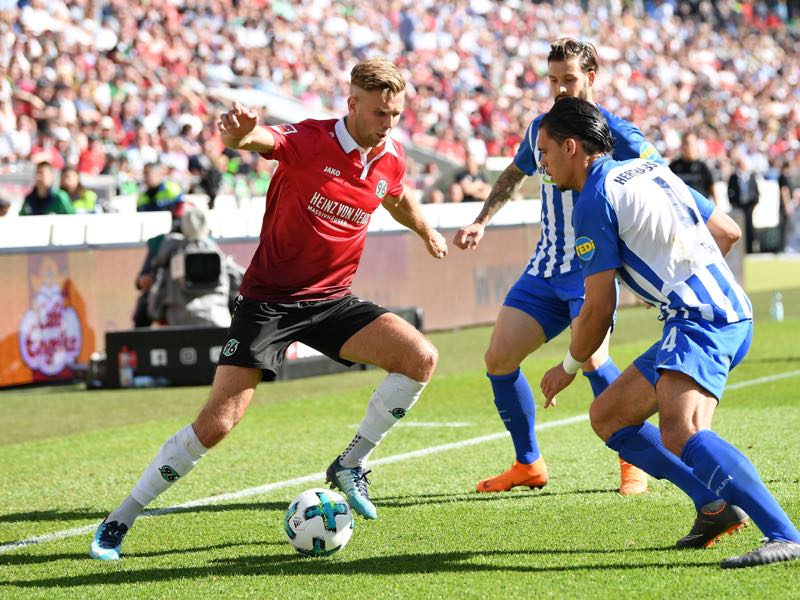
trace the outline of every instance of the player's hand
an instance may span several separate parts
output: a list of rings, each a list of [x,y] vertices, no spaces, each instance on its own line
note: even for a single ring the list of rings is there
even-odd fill
[[[447,255],[448,251],[447,243],[443,235],[436,230],[432,230],[429,236],[425,241],[427,250],[434,258],[441,259]]]
[[[543,377],[540,384],[542,392],[545,397],[545,401],[544,408],[548,408],[557,404],[556,395],[571,384],[576,375],[570,375],[564,370],[563,365],[559,363],[548,371]]]
[[[218,123],[218,127],[223,136],[235,139],[241,139],[245,137],[254,130],[258,122],[258,112],[254,109],[243,107],[240,103],[234,102],[231,110],[221,114]]]
[[[485,229],[485,225],[475,222],[467,226],[460,228],[456,233],[453,240],[454,244],[461,249],[473,249],[477,247],[484,234]]]

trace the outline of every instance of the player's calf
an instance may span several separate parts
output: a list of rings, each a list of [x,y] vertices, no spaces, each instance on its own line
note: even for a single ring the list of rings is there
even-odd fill
[[[99,526],[90,547],[90,557],[102,560],[118,560],[122,541],[145,506],[151,502],[189,472],[205,454],[207,450],[201,443],[195,433],[192,425],[187,425],[166,441],[142,475],[128,496]]]

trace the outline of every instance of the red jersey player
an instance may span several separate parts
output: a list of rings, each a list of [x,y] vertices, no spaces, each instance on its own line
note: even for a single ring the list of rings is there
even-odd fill
[[[269,186],[259,246],[245,275],[225,345],[222,350],[208,402],[193,423],[180,430],[165,443],[128,496],[98,527],[89,555],[100,560],[118,560],[123,539],[144,506],[186,474],[208,450],[224,438],[242,417],[265,370],[275,372],[291,342],[300,341],[345,364],[366,363],[384,368],[388,373],[370,398],[357,435],[327,469],[327,480],[346,494],[354,511],[373,520],[378,514],[368,495],[365,460],[394,424],[412,407],[430,378],[437,362],[437,349],[409,323],[381,307],[353,296],[349,289],[363,251],[369,217],[381,203],[397,221],[419,234],[433,258],[442,258],[448,253],[445,239],[428,224],[416,203],[404,189],[405,152],[389,135],[403,111],[405,82],[394,64],[382,59],[369,59],[353,67],[347,117],[337,120],[310,120],[274,127],[259,127],[257,113],[238,104],[221,116],[218,126],[226,147],[257,152],[280,163]]]

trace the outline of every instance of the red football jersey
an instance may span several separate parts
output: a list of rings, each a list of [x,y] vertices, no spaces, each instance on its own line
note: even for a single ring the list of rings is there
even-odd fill
[[[318,120],[309,119],[298,123],[268,127],[276,141],[273,153],[261,155],[279,162],[266,194],[266,204],[259,244],[241,285],[241,295],[263,301],[284,302],[337,298],[348,294],[364,248],[370,216],[387,195],[400,196],[405,168],[405,154],[401,145],[389,138],[370,162],[346,128],[344,119]]]

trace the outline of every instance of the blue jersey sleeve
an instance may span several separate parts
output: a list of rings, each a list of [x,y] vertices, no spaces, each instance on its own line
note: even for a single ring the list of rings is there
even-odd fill
[[[619,241],[618,222],[613,209],[603,193],[596,189],[585,189],[575,206],[573,214],[573,223],[576,237],[575,244],[575,249],[580,262],[584,278],[596,273],[619,268],[622,264],[619,249]]]
[[[707,223],[711,216],[715,208],[714,203],[703,195],[690,186],[687,186],[693,195],[697,208],[704,222]]]
[[[658,151],[645,137],[639,128],[626,120],[611,113],[602,107],[598,107],[608,123],[613,139],[613,146],[612,159],[617,160],[626,160],[634,158],[638,158],[663,164],[667,164]]]
[[[538,130],[538,119],[529,125],[524,137],[520,144],[514,159],[514,164],[524,173],[529,176],[534,175],[537,171],[537,165],[535,155],[536,149],[535,147]]]

